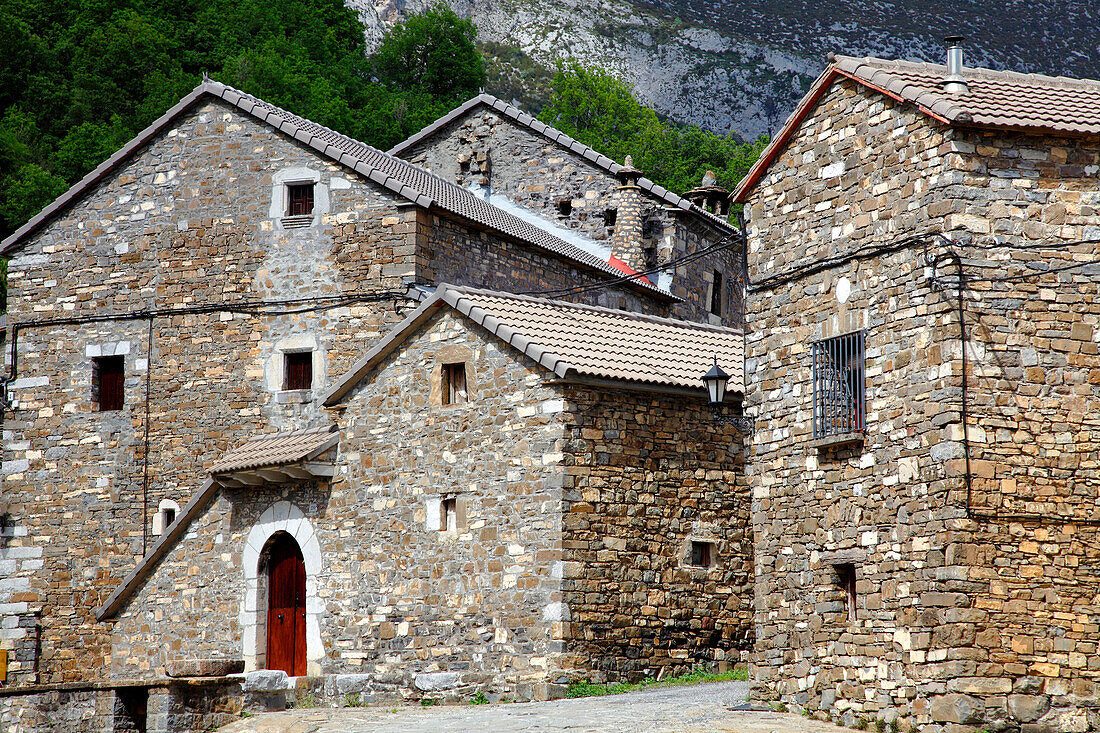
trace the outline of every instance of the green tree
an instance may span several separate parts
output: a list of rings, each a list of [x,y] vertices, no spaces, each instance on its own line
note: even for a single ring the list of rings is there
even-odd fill
[[[379,82],[397,91],[425,93],[442,100],[460,102],[476,94],[486,81],[484,60],[474,43],[477,31],[472,21],[459,18],[447,5],[439,3],[397,25],[386,34],[372,59],[374,73]]]
[[[558,64],[551,85],[550,98],[540,114],[540,119],[621,163],[630,154],[635,165],[661,186],[682,193],[700,184],[707,169],[714,171],[720,184],[731,189],[746,173],[767,143],[764,137],[748,144],[733,136],[716,134],[693,126],[684,126],[661,120],[655,112],[641,104],[625,82],[602,69],[587,69],[575,61]]]

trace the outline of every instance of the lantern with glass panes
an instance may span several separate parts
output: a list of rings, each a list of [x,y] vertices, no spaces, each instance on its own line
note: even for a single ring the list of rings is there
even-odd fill
[[[733,425],[741,432],[746,433],[753,431],[753,417],[741,415],[728,415],[723,412],[722,407],[724,403],[729,375],[719,367],[716,356],[713,366],[702,378],[707,388],[709,401],[712,409],[712,417],[715,424]]]

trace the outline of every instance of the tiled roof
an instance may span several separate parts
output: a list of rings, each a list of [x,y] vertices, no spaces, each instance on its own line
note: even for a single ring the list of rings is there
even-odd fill
[[[417,144],[479,105],[491,108],[504,116],[584,158],[596,166],[616,176],[623,166],[562,132],[540,121],[516,107],[486,93],[481,93],[400,143],[389,150],[389,154],[399,156]],[[734,232],[737,228],[727,220],[707,211],[646,178],[642,177],[638,182],[640,188],[670,205],[695,214],[726,231]]]
[[[485,201],[467,190],[400,159],[240,91],[211,80],[206,81],[109,159],[0,244],[0,252],[7,253],[121,164],[203,95],[212,95],[271,125],[322,154],[351,168],[378,184],[423,207],[435,207],[484,227],[616,278],[624,277],[622,271],[599,258]],[[673,297],[642,277],[625,283],[651,293]]]
[[[441,307],[452,307],[562,378],[583,377],[627,383],[703,391],[702,377],[716,360],[731,376],[728,386],[729,392],[744,392],[743,367],[744,344],[742,331],[597,307],[472,288],[441,285],[436,293],[357,362],[322,398],[326,405],[336,404],[378,363]]]
[[[1100,134],[1100,81],[964,67],[962,75],[969,90],[964,93],[947,93],[940,84],[947,73],[946,66],[927,63],[838,56],[834,64],[840,73],[919,106],[951,123],[996,127],[1029,128],[1074,134]]]
[[[318,428],[253,436],[240,446],[230,451],[216,464],[209,471],[213,475],[292,464],[312,459],[335,445],[340,440],[335,425]]]
[[[948,93],[940,85],[948,70],[943,65],[883,59],[836,56],[814,84],[731,195],[733,202],[742,203],[834,82],[845,77],[904,103],[913,105],[936,120],[949,125],[1076,135],[1100,135],[1100,81],[964,67],[962,74],[969,89],[963,93]]]

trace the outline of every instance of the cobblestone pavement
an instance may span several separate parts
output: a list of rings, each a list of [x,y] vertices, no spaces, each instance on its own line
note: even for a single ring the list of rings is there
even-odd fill
[[[408,733],[412,731],[499,733],[540,732],[601,733],[717,733],[725,731],[741,733],[837,733],[838,728],[830,724],[805,719],[795,715],[734,709],[745,706],[747,682],[728,682],[651,690],[612,696],[525,704],[463,705],[432,707],[314,708],[256,715],[220,729],[220,733]]]

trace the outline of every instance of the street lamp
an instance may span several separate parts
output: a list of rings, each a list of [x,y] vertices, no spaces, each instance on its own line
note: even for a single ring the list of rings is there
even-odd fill
[[[723,415],[722,407],[725,397],[729,376],[718,364],[716,355],[715,360],[711,368],[702,378],[707,388],[709,401],[712,409],[712,417],[715,424],[734,425],[741,433],[748,433],[753,431],[753,420],[750,416],[736,415]]]

